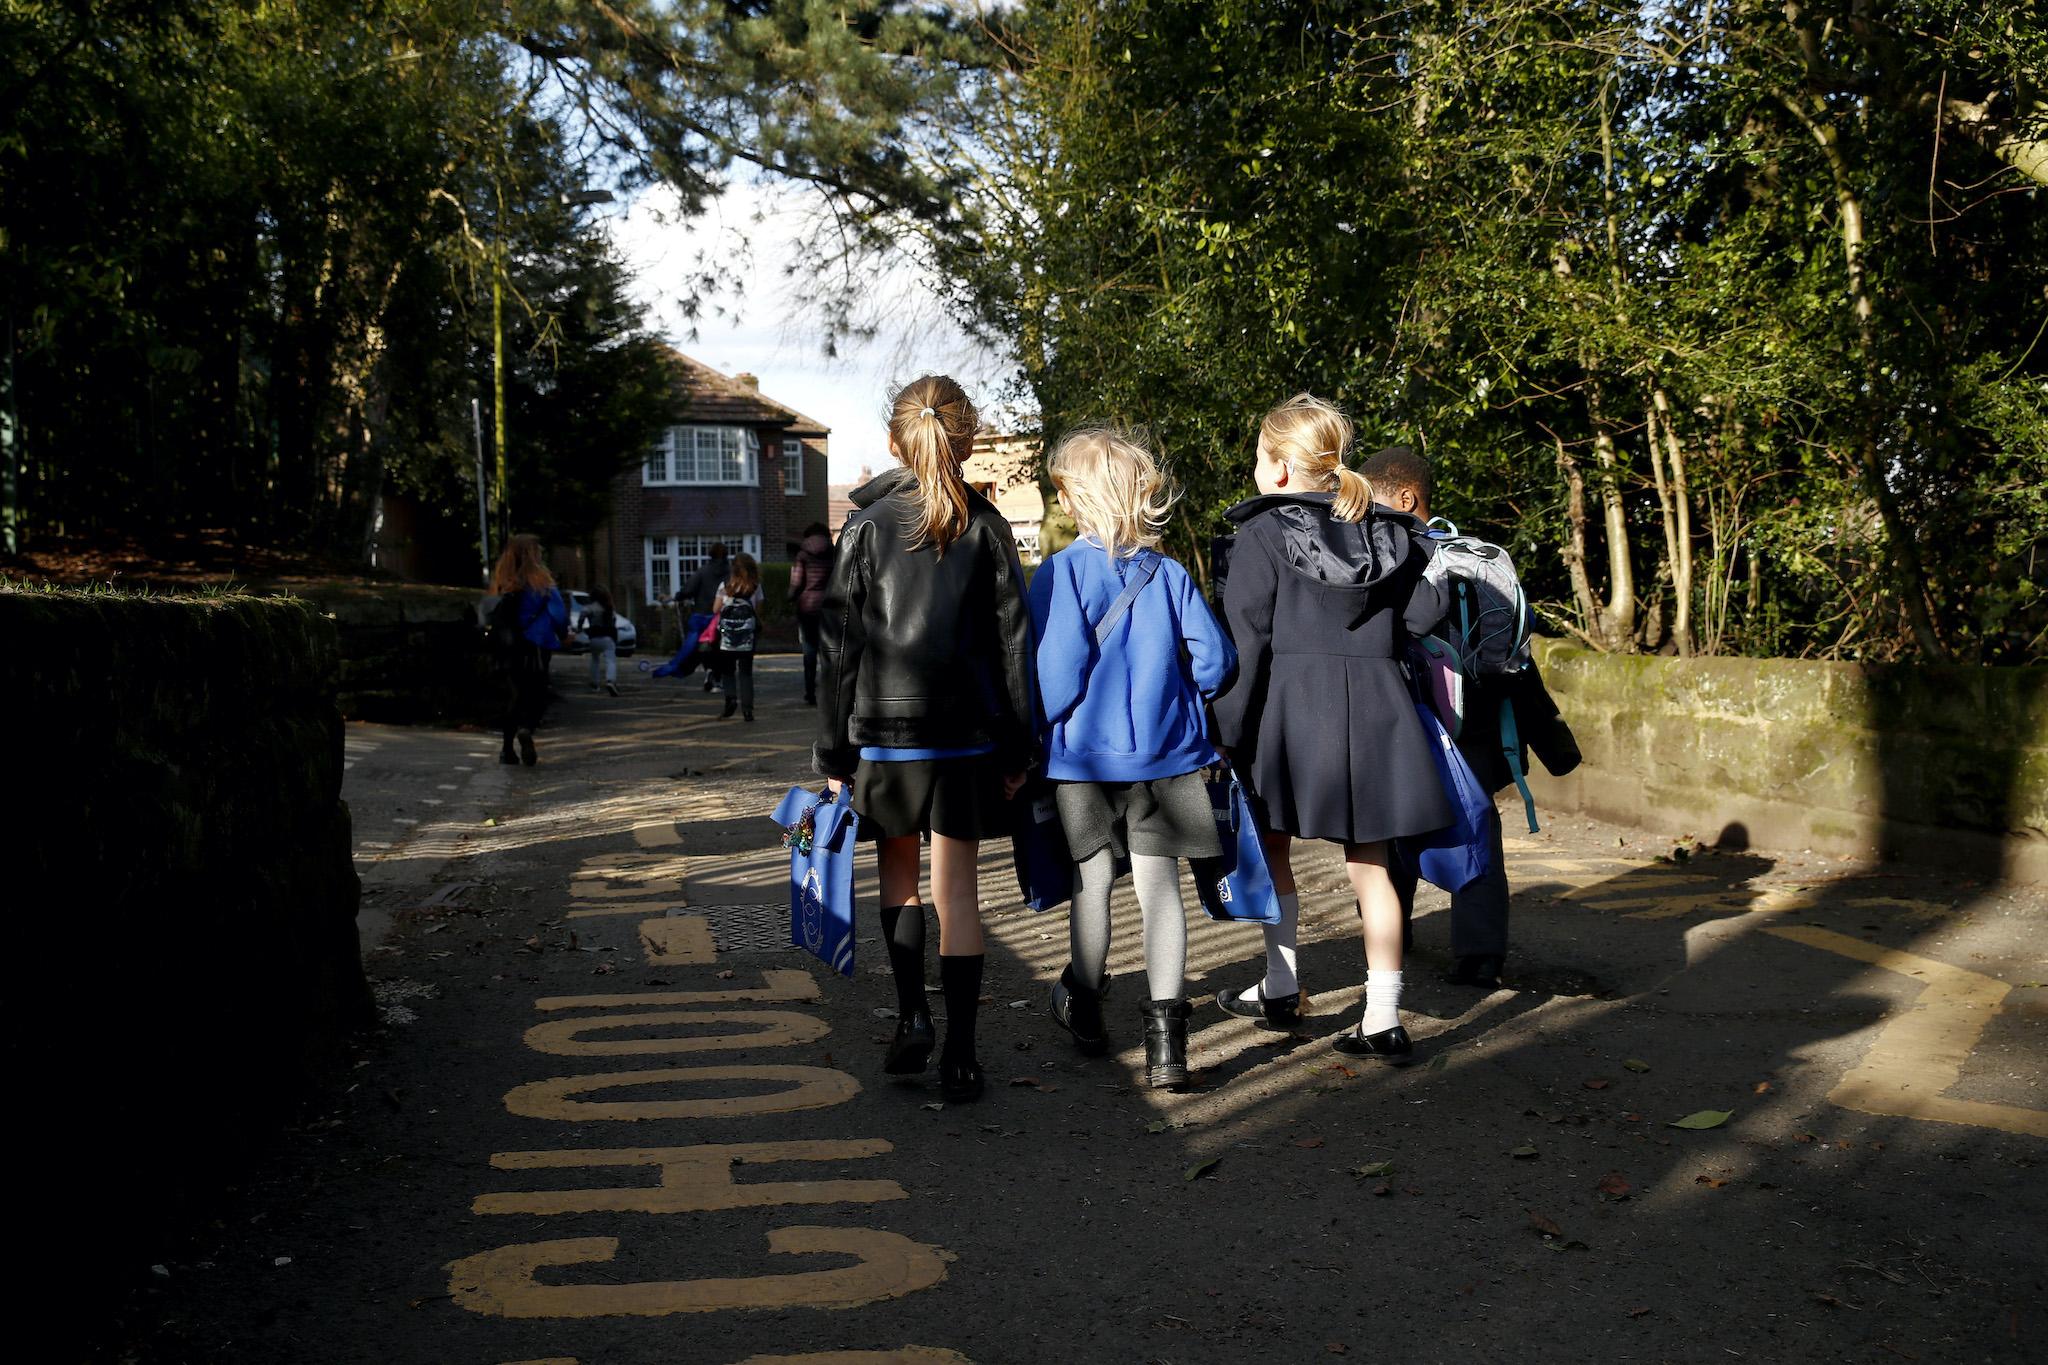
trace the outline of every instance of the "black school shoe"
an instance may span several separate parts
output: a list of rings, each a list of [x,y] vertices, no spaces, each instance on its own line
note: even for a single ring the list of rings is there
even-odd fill
[[[1263,995],[1260,983],[1245,991],[1221,990],[1215,997],[1217,1006],[1228,1014],[1241,1018],[1260,1019],[1276,1025],[1291,1026],[1299,1022],[1300,991],[1279,997],[1268,998]]]
[[[1104,1056],[1109,1046],[1101,1012],[1102,998],[1107,986],[1107,979],[1092,993],[1075,990],[1071,964],[1051,987],[1051,1017],[1069,1032],[1078,1051],[1087,1056]]]
[[[1167,1088],[1184,1084],[1188,1078],[1187,1054],[1188,1024],[1191,1008],[1185,999],[1146,1002],[1141,1008],[1144,1019],[1146,1059],[1146,1084],[1153,1088]]]
[[[1453,966],[1443,979],[1449,984],[1497,989],[1501,987],[1504,959],[1497,955],[1467,955],[1456,958]]]
[[[942,1058],[940,1066],[941,1093],[944,1100],[953,1103],[978,1101],[984,1093],[985,1083],[983,1074],[976,1060],[970,1057],[965,1060]]]
[[[920,1011],[899,1018],[895,1034],[885,1055],[884,1072],[893,1075],[916,1075],[924,1072],[936,1043],[936,1036],[932,1018],[928,1012]]]
[[[1358,1025],[1332,1037],[1331,1045],[1336,1051],[1350,1055],[1375,1057],[1397,1066],[1405,1065],[1413,1060],[1414,1047],[1404,1026],[1396,1024],[1393,1028],[1370,1034],[1364,1034]]]
[[[534,766],[537,762],[537,752],[531,731],[521,730],[517,737],[520,761],[527,766]]]
[[[517,765],[520,761],[519,757],[514,748],[513,740],[509,736],[504,739],[499,761],[504,764]]]

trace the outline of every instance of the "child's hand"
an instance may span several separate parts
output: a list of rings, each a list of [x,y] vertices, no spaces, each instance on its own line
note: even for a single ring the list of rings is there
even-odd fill
[[[832,798],[836,801],[840,799],[844,790],[849,784],[844,780],[837,778],[829,778],[827,782],[828,790]]]
[[[1006,774],[1003,779],[1005,800],[1013,799],[1025,784],[1028,772],[1020,771],[1012,774]]]

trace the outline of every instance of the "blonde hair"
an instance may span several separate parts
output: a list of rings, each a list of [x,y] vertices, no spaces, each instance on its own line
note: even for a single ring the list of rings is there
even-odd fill
[[[760,574],[757,561],[749,554],[742,552],[733,557],[725,587],[726,595],[731,598],[748,599],[760,585]]]
[[[899,458],[915,477],[918,514],[912,549],[932,546],[940,554],[966,530],[969,518],[968,489],[959,469],[970,453],[978,422],[977,410],[959,384],[947,376],[924,376],[903,387],[892,400],[888,431]]]
[[[552,587],[556,582],[542,560],[542,548],[538,537],[531,534],[520,534],[510,537],[494,567],[491,586],[494,593],[501,595],[524,589],[539,591]]]
[[[1345,522],[1363,521],[1376,498],[1369,479],[1345,463],[1353,438],[1353,425],[1341,409],[1305,391],[1274,407],[1261,422],[1259,448],[1263,456],[1286,465],[1293,478],[1309,489],[1334,492],[1333,514]]]
[[[1126,557],[1158,546],[1179,491],[1161,469],[1141,434],[1102,425],[1076,429],[1060,439],[1048,462],[1048,473],[1082,532],[1098,539],[1109,552]]]

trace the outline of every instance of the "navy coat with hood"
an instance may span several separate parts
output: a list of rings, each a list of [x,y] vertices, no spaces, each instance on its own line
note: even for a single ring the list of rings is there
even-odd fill
[[[1224,618],[1239,655],[1238,679],[1215,703],[1219,743],[1232,750],[1235,769],[1257,798],[1266,829],[1300,837],[1362,843],[1422,834],[1452,825],[1455,815],[1437,773],[1431,738],[1418,718],[1403,666],[1410,636],[1432,629],[1445,613],[1442,595],[1422,577],[1424,559],[1406,527],[1377,512],[1354,524],[1334,517],[1332,493],[1261,496],[1231,509],[1227,516],[1239,525],[1223,596]]]

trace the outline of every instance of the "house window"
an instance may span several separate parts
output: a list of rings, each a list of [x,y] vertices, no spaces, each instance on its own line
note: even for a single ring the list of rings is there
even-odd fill
[[[786,495],[802,495],[805,491],[804,447],[800,439],[784,439],[782,443],[782,476],[783,490]]]
[[[643,469],[643,485],[757,485],[759,440],[753,431],[747,428],[715,426],[679,426],[666,429],[649,450]]]
[[[677,591],[687,588],[693,576],[709,559],[711,545],[723,542],[731,553],[747,553],[759,560],[761,552],[760,535],[736,533],[711,535],[651,536],[645,538],[645,581],[648,602],[660,602],[671,598]]]

